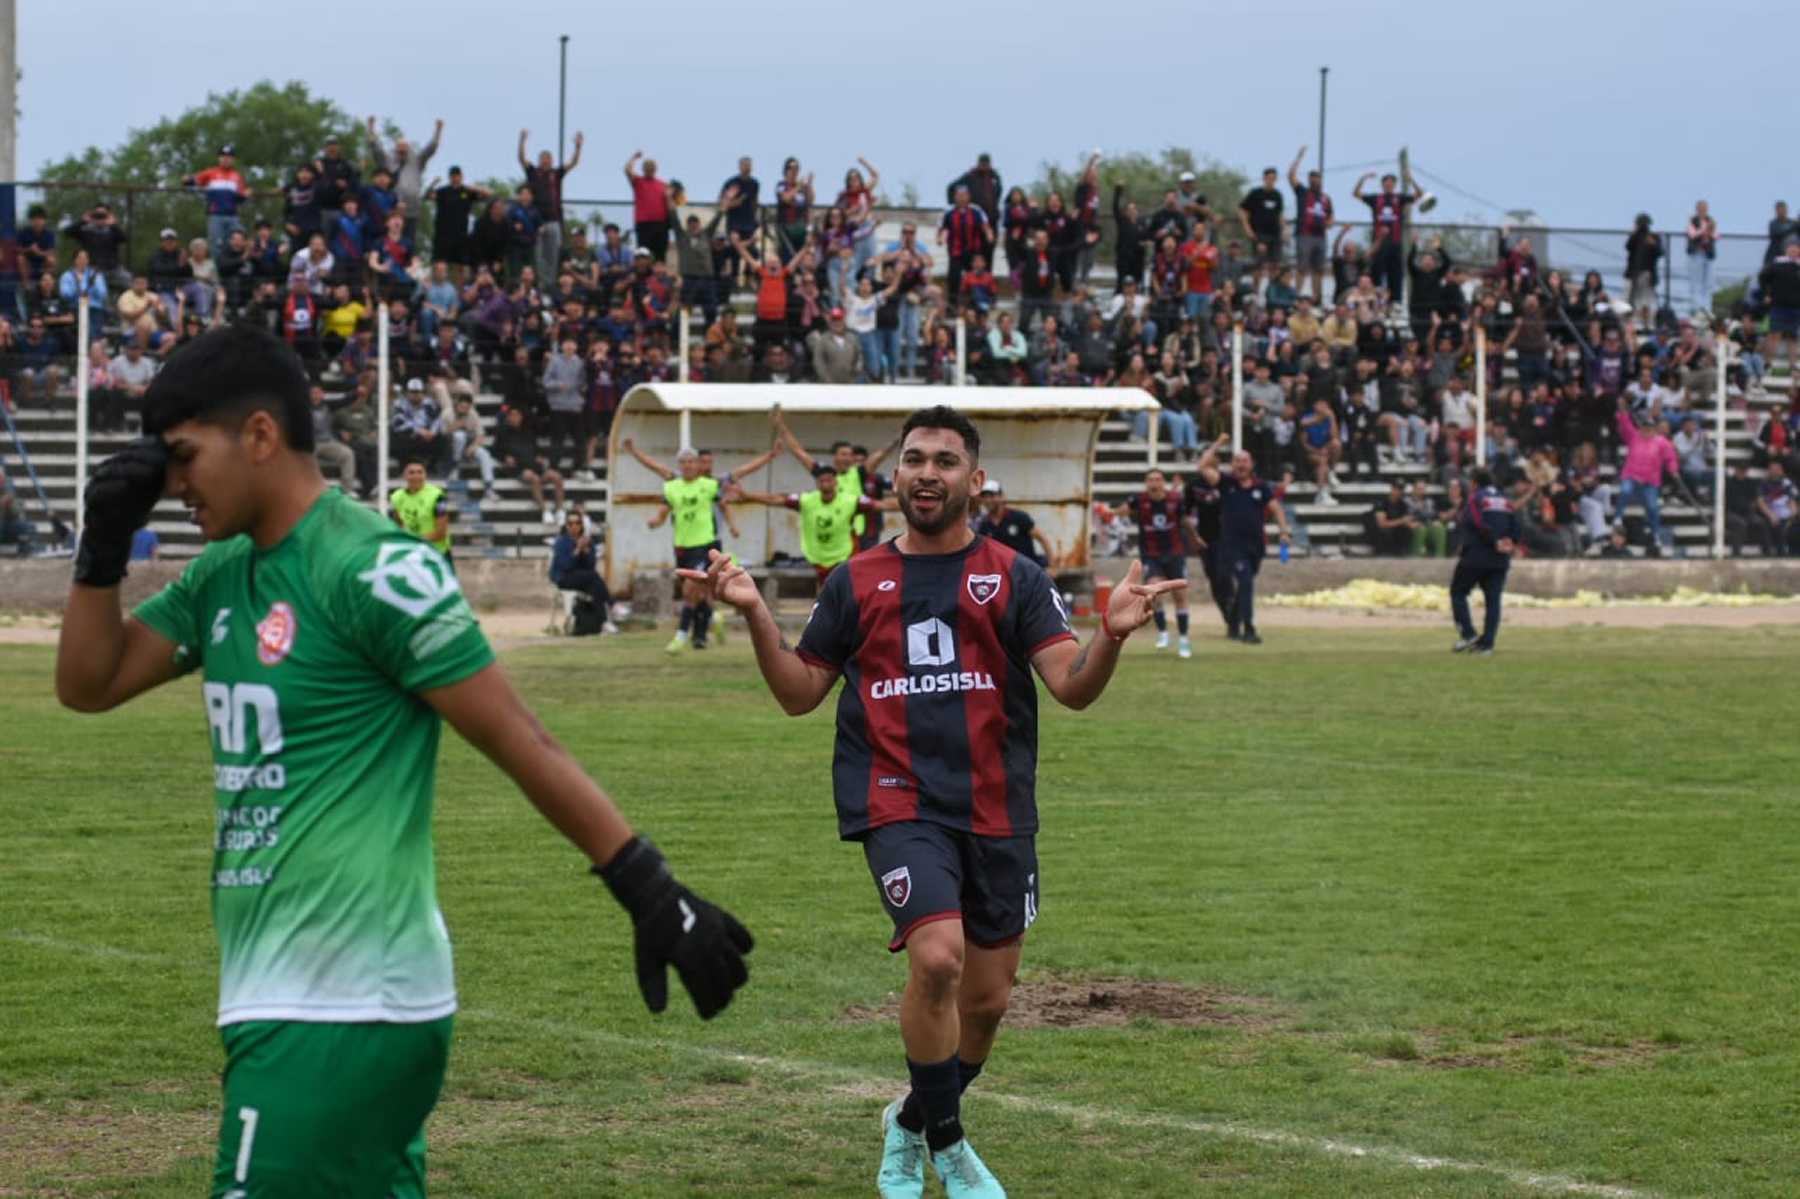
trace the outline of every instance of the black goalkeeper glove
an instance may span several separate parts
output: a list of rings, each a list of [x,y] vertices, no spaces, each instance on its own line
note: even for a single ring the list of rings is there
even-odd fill
[[[74,582],[96,587],[115,586],[124,576],[134,533],[146,524],[151,511],[163,493],[169,454],[161,438],[145,436],[132,441],[125,449],[101,462],[86,486],[82,535],[75,562]]]
[[[749,976],[744,957],[754,946],[750,933],[732,915],[695,895],[673,877],[662,854],[645,838],[634,835],[606,866],[593,867],[634,921],[636,970],[639,987],[650,1011],[661,1014],[668,1004],[666,966],[673,964],[701,1019],[710,1019],[724,1009]]]

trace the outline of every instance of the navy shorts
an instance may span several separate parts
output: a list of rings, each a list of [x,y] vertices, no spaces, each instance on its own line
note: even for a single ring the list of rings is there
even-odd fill
[[[1143,568],[1143,576],[1146,581],[1157,579],[1169,580],[1186,578],[1186,558],[1184,554],[1154,555],[1139,555]]]
[[[986,837],[922,820],[883,825],[862,836],[866,860],[894,929],[888,947],[892,953],[903,949],[914,928],[937,920],[961,919],[967,941],[981,948],[1000,948],[1018,942],[1037,917],[1039,898],[1038,872],[1034,836]]]
[[[721,548],[721,543],[715,541],[706,545],[694,547],[676,547],[675,552],[676,568],[681,569],[707,570],[709,563],[709,550]]]

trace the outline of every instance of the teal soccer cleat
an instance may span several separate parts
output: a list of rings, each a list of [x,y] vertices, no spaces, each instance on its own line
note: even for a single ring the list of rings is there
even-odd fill
[[[965,1138],[931,1155],[933,1164],[944,1186],[948,1199],[1005,1199],[1005,1191],[992,1173],[976,1154]]]
[[[898,1124],[896,1119],[904,1100],[895,1100],[886,1107],[881,1116],[884,1139],[882,1158],[877,1180],[879,1196],[883,1199],[919,1199],[924,1195],[927,1146],[922,1133],[909,1132]]]

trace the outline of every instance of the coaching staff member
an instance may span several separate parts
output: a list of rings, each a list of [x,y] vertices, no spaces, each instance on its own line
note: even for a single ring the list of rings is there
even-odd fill
[[[1491,655],[1501,620],[1502,596],[1514,547],[1520,532],[1519,517],[1507,497],[1494,485],[1490,471],[1477,467],[1471,474],[1471,495],[1457,515],[1461,533],[1461,554],[1450,585],[1451,609],[1460,636],[1453,647],[1454,652],[1471,651],[1481,655]],[[1483,633],[1476,637],[1468,603],[1471,590],[1480,587],[1486,604]]]

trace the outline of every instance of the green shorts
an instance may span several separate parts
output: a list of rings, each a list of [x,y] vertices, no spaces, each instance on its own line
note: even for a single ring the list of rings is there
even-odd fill
[[[442,1089],[451,1037],[452,1017],[418,1024],[251,1021],[225,1026],[224,1108],[211,1199],[309,1199],[327,1195],[347,1199],[422,1199],[425,1195],[425,1122]]]

